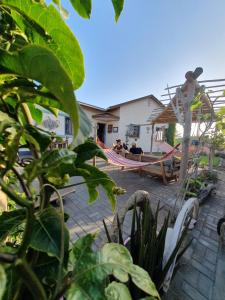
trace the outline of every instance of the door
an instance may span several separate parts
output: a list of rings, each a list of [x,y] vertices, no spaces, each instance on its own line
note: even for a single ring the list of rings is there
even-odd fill
[[[97,136],[100,141],[104,143],[105,141],[105,124],[101,123],[96,124],[98,125],[97,128]]]

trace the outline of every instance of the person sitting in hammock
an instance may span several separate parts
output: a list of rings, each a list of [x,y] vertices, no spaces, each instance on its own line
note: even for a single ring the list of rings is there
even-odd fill
[[[143,154],[143,151],[141,147],[137,147],[136,143],[132,143],[132,147],[130,149],[130,153],[135,154]]]
[[[116,144],[113,144],[113,150],[118,154],[120,154],[121,153],[123,149],[123,145],[122,144],[121,139],[117,139],[116,142]]]
[[[113,144],[113,149],[117,154],[121,154],[121,155],[125,156],[126,153],[129,153],[126,148],[125,145],[126,147],[125,143],[122,143],[121,139],[117,139],[116,142],[116,144]]]

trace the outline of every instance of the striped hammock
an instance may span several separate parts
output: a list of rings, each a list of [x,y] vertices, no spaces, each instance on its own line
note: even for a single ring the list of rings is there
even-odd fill
[[[140,168],[145,166],[150,165],[156,164],[170,159],[176,154],[178,150],[176,149],[178,148],[180,144],[176,145],[171,151],[167,153],[163,156],[159,158],[159,159],[152,162],[144,162],[136,161],[129,159],[126,158],[121,155],[116,153],[113,149],[109,149],[105,144],[98,140],[97,143],[102,149],[104,152],[107,158],[109,163],[113,165],[125,168]]]

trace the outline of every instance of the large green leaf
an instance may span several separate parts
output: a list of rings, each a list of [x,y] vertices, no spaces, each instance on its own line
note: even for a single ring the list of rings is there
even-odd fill
[[[7,114],[0,111],[0,162],[10,168],[12,166],[16,159],[19,142],[23,131],[20,125],[14,120],[7,115]]]
[[[89,19],[91,14],[92,5],[92,1],[90,0],[70,0],[71,3],[74,8],[81,17]]]
[[[0,300],[1,300],[4,294],[6,286],[7,281],[5,271],[2,265],[0,265]]]
[[[35,106],[36,105],[32,103],[28,103],[28,106],[32,117],[35,122],[39,125],[42,123],[42,118],[43,114],[41,110]]]
[[[0,242],[1,242],[11,233],[16,229],[16,227],[20,225],[25,221],[26,217],[26,210],[24,209],[18,209],[11,211],[7,212],[3,212],[1,216],[0,217]]]
[[[41,174],[45,174],[47,176],[53,176],[53,174],[56,176],[64,176],[64,175],[69,173],[70,168],[73,164],[76,158],[76,154],[72,151],[68,149],[54,149],[52,150],[46,151],[43,155],[41,159],[37,160],[33,160],[30,164],[26,166],[25,171],[25,175],[26,179],[30,182],[34,180],[34,178]]]
[[[69,244],[69,234],[68,229],[64,225],[64,233],[61,232],[61,216],[59,212],[52,207],[50,207],[40,212],[36,215],[36,219],[33,225],[33,229],[32,234],[30,238],[30,247],[36,250],[47,253],[50,256],[54,256],[60,260],[61,248],[61,235],[64,234],[64,248],[65,254],[68,250]]]
[[[71,287],[68,291],[66,296],[67,300],[83,300],[92,299],[99,300],[103,298],[104,292],[104,280],[107,275],[102,268],[98,268],[99,264],[97,263],[98,259],[97,253],[93,253],[92,246],[95,236],[91,234],[87,235],[78,239],[73,246],[72,250],[70,254],[70,263],[73,270],[74,278],[74,282]],[[75,278],[79,275],[78,279]]]
[[[21,51],[10,54],[6,51],[0,49],[0,66],[5,68],[9,71],[16,74],[20,75],[24,77],[39,81],[60,101],[62,105],[64,110],[70,115],[73,123],[74,135],[76,136],[78,132],[79,124],[79,118],[78,109],[73,91],[73,87],[71,83],[70,79],[60,63],[57,58],[52,51],[40,46],[30,45],[25,47]]]
[[[129,278],[128,274],[129,274],[130,269],[133,265],[133,261],[131,256],[129,252],[126,248],[122,246],[118,247],[118,244],[114,243],[106,243],[101,250],[100,255],[100,262],[104,265],[105,263],[106,268],[110,274],[113,274],[116,278],[122,282],[127,282]]]
[[[6,286],[4,295],[2,299],[5,300],[9,300],[14,298],[15,288],[17,285],[20,279],[20,277],[19,275],[15,270],[14,266],[11,264],[12,265],[7,265],[9,266],[5,269],[7,280],[7,284]]]
[[[52,50],[60,61],[73,83],[74,90],[75,89],[79,88],[83,82],[84,78],[84,71],[83,56],[79,44],[74,35],[61,17],[60,14],[55,7],[51,4],[47,6],[39,2],[31,0],[2,0],[1,2],[6,6],[20,14],[21,16],[12,15],[19,26],[29,38],[29,42],[45,46]],[[26,22],[22,19],[26,18]],[[30,25],[31,21],[33,25]]]
[[[113,211],[114,210],[116,206],[116,198],[115,196],[116,184],[108,175],[97,168],[93,166],[86,164],[82,163],[77,165],[78,168],[83,169],[89,172],[90,175],[88,175],[85,172],[83,176],[86,182],[88,189],[90,198],[89,199],[89,203],[91,203],[95,201],[98,196],[97,186],[102,186],[105,191],[108,198],[112,206]]]
[[[124,0],[111,0],[114,8],[115,14],[115,19],[117,22],[123,9],[124,4]]]
[[[47,132],[43,130],[38,128],[31,125],[27,125],[25,126],[27,133],[27,134],[31,135],[38,143],[41,151],[45,151],[48,147],[50,144],[52,140],[51,139],[51,135]]]
[[[122,245],[112,243],[110,244],[105,244],[99,253],[94,253],[91,248],[93,241],[93,235],[88,235],[80,239],[76,242],[72,250],[72,257],[71,262],[74,266],[74,282],[67,294],[67,299],[71,300],[82,299],[103,299],[105,281],[108,275],[113,275],[118,281],[127,282],[130,275],[134,282],[136,281],[137,271],[136,272],[137,266],[133,265],[132,259],[128,250]],[[139,280],[143,278],[143,282],[148,286],[152,285],[152,282],[149,276],[139,271],[138,274],[140,276]],[[159,298],[157,291],[148,289],[144,284],[142,286],[138,283],[141,289],[144,287],[144,291],[151,295],[155,295]],[[123,293],[127,294],[123,288]]]
[[[80,126],[77,138],[78,144],[83,143],[86,138],[90,137],[91,132],[92,128],[92,125],[90,120],[87,116],[86,114],[80,106],[78,104],[79,110],[80,122]]]
[[[95,157],[96,156],[101,158],[105,160],[107,160],[107,158],[101,148],[93,141],[89,139],[90,140],[85,141],[85,143],[81,144],[74,149],[74,150],[77,154],[77,158],[76,160],[80,163],[82,163],[91,159]]]
[[[42,158],[42,167],[48,170],[51,168],[60,166],[62,163],[67,164],[73,164],[76,158],[76,154],[72,151],[68,149],[52,149],[54,150],[50,150],[45,153]]]
[[[156,298],[159,299],[160,297],[155,286],[155,285],[151,279],[147,271],[146,271],[137,265],[132,265],[132,266],[130,269],[130,274],[133,282],[139,289],[143,290],[146,294],[151,295]]]
[[[109,300],[132,300],[131,294],[130,294],[129,290],[125,284],[120,283],[113,281],[113,282],[109,284],[105,290],[106,299]]]

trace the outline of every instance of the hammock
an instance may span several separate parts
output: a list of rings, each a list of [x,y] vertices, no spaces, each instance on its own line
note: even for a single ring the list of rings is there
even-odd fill
[[[119,154],[118,154],[112,149],[107,148],[107,146],[99,140],[97,140],[97,144],[101,147],[105,154],[110,164],[124,168],[140,168],[149,165],[157,164],[158,163],[168,160],[173,157],[178,150],[176,149],[178,148],[180,144],[176,145],[172,150],[163,156],[159,159],[152,162],[143,162],[131,160],[124,157]]]

